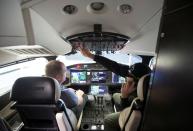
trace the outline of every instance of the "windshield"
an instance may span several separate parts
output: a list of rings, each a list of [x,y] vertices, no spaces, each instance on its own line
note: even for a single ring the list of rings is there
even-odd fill
[[[129,54],[131,55],[123,54],[122,54],[118,52],[115,53],[117,54],[108,54],[104,52],[103,51],[102,56],[103,56],[117,62],[122,64],[129,65],[129,66],[135,63],[140,63],[142,62],[142,58],[140,56]],[[55,59],[60,61],[62,62],[67,66],[73,65],[76,64],[93,63],[94,63],[96,62],[91,59],[86,57],[85,57],[78,52],[78,53],[71,55],[69,55],[59,56]]]
[[[44,58],[36,58],[36,59],[22,63],[17,64],[1,68],[0,69],[0,80],[1,78],[0,85],[1,83],[0,92],[0,96],[4,94],[9,91],[12,87],[15,80],[21,77],[28,76],[41,76],[45,74],[45,65],[46,65],[48,61]],[[108,54],[103,52],[103,56],[108,58],[119,63],[129,65],[133,65],[131,64],[142,62],[142,58],[140,56],[134,55],[130,55],[118,53],[114,54]],[[91,63],[95,63],[95,61],[83,56],[78,52],[78,53],[71,55],[58,56],[56,59],[62,62],[67,66],[78,64]]]

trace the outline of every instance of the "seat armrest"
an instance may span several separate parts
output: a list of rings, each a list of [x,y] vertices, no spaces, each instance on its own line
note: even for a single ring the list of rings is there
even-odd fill
[[[67,123],[63,122],[68,120],[66,119],[65,121],[63,118],[64,113],[62,112],[60,112],[56,114],[56,120],[60,131],[71,131],[70,125],[69,124],[69,128],[68,130],[65,124]]]

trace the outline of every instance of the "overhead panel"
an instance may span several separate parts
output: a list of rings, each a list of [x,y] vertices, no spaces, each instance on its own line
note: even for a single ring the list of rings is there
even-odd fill
[[[108,53],[115,53],[115,51],[118,51],[123,48],[130,38],[130,37],[120,34],[117,33],[107,32],[102,31],[102,25],[100,24],[94,24],[94,31],[92,32],[87,32],[76,34],[69,36],[65,39],[65,38],[63,39],[69,41],[72,46],[73,49],[71,53],[75,53],[78,48],[81,47],[89,49],[91,51],[95,51],[96,54],[102,54],[102,51],[106,51]]]

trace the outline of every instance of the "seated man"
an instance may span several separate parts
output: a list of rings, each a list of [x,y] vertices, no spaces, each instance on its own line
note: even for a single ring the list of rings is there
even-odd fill
[[[138,79],[144,75],[150,73],[151,71],[151,69],[146,65],[142,63],[137,63],[130,66],[121,64],[109,59],[102,56],[92,54],[89,50],[80,46],[79,49],[82,55],[91,59],[102,65],[108,69],[109,70],[113,72],[118,75],[119,75],[123,77],[129,77],[133,78],[136,84],[137,84]],[[122,97],[120,93],[117,93],[113,94],[113,99],[115,106],[118,111],[120,111],[126,107],[128,107],[131,103],[134,97],[135,98],[137,96],[136,89],[136,88],[131,92],[127,92],[128,95],[128,93],[130,94],[126,97],[128,98]],[[123,103],[125,104],[120,104]]]
[[[132,77],[128,77],[126,83],[122,85],[121,90],[120,98],[119,98],[121,102],[120,101],[122,108],[123,109],[129,106],[134,98],[135,98],[135,95],[131,95],[132,93],[136,91],[136,89],[135,84],[136,86],[134,79]],[[104,121],[104,125],[105,131],[119,131],[120,129],[118,119],[119,121],[120,112],[115,112],[117,113],[113,113],[106,116]]]
[[[151,73],[151,69],[146,65],[142,63],[137,63],[131,66],[121,64],[111,60],[102,56],[92,54],[89,50],[84,48],[81,46],[80,45],[79,49],[82,54],[83,55],[93,60],[102,65],[114,73],[123,77],[127,77],[127,82],[121,86],[121,93],[115,93],[113,96],[113,98],[115,105],[118,109],[120,111],[129,106],[135,97],[137,97],[137,93],[136,86],[139,79],[141,77],[146,74]],[[119,124],[118,121],[120,113],[121,112],[117,112],[117,113],[108,114],[104,121],[104,127],[105,131],[116,131],[120,130]]]
[[[63,85],[61,84],[65,81],[66,77],[66,69],[65,65],[61,62],[60,61],[52,60],[46,66],[45,72],[46,76],[54,78],[60,83],[61,87],[61,99],[65,102],[66,106],[74,112],[78,120],[83,109],[85,105],[88,98],[87,97],[82,90],[75,90],[71,88],[67,88]]]

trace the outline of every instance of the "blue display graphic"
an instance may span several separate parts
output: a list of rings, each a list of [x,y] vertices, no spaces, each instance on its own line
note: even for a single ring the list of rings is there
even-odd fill
[[[71,71],[71,83],[86,83],[87,82],[86,79],[86,71]]]
[[[105,83],[106,81],[107,76],[106,72],[103,72],[100,71],[96,72],[92,72],[91,75],[92,75],[91,78],[91,82],[94,83]]]
[[[125,83],[126,82],[125,78],[120,76],[113,73],[112,74],[112,83]]]
[[[108,87],[104,85],[91,85],[90,90],[90,94],[94,95],[98,95],[101,94],[102,95],[108,93]]]

